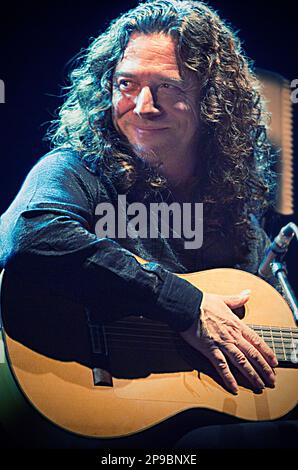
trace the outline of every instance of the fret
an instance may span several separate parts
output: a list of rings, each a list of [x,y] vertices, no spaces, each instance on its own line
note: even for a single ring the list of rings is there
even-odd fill
[[[286,355],[285,350],[284,348],[275,348],[275,353],[280,355],[282,354]]]
[[[261,336],[261,337],[265,342],[264,334],[262,329],[260,326],[260,330],[258,332],[259,336]]]
[[[284,362],[284,361],[288,362],[288,359],[284,357],[283,353],[282,355],[276,355],[278,361]]]
[[[284,341],[282,340],[278,341],[274,340],[275,349],[276,348],[281,348],[288,349],[292,348],[292,341]],[[268,344],[272,344],[272,340],[270,339],[265,338],[264,341]]]
[[[280,342],[279,340],[275,340],[275,343],[278,344],[282,342],[283,342],[285,346],[291,345],[293,340],[289,339],[287,339],[281,338]]]
[[[270,332],[272,343],[272,348],[274,353],[276,354],[275,346],[274,342],[274,338],[272,334],[272,330],[270,328]]]
[[[290,362],[294,364],[298,364],[298,328],[283,328],[266,326],[258,325],[247,325],[251,328],[259,335],[274,352],[279,362]]]
[[[251,328],[257,333],[261,332],[265,336],[271,335],[274,337],[278,337],[282,333],[283,338],[293,339],[298,339],[298,328],[280,328],[267,326],[253,325],[247,325]]]
[[[280,335],[282,342],[282,344],[284,355],[285,360],[287,360],[286,351],[285,353],[285,348],[283,340],[282,332],[280,329]]]
[[[280,352],[280,353],[290,349],[290,347],[286,349],[282,343],[277,343],[271,339],[266,339],[264,340],[269,347],[275,351],[273,352]]]
[[[283,333],[282,335],[284,339],[289,339],[290,341],[292,336],[291,333]]]
[[[128,340],[132,344],[137,347],[144,345],[146,341],[146,348],[151,345],[154,348],[162,347],[169,348],[177,348],[177,340],[180,336],[173,333],[167,326],[160,323],[148,321],[134,321],[126,319],[115,322],[116,324],[107,324],[105,332],[111,341],[121,346],[126,344]],[[298,355],[297,345],[295,351],[293,345],[298,343],[298,328],[292,328],[272,327],[265,325],[247,325],[252,329],[260,336],[263,340],[274,352],[277,358],[280,363],[287,362],[294,362]],[[104,342],[101,339],[101,331],[96,331],[93,338],[95,345],[96,353],[99,348],[103,353],[102,348]],[[180,338],[183,346],[183,340]]]
[[[282,334],[282,338],[287,339],[291,339],[292,337],[292,332],[284,332],[281,330],[280,329],[277,333],[276,330],[274,333],[271,329],[270,331],[265,332],[265,336],[269,336],[278,339]]]

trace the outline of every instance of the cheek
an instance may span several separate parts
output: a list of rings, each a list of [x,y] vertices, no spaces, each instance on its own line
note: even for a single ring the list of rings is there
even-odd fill
[[[178,118],[179,115],[181,119],[186,120],[189,122],[191,121],[193,125],[197,125],[199,121],[198,117],[198,113],[196,108],[194,104],[186,102],[187,101],[180,101],[176,102],[173,107]]]
[[[183,113],[189,113],[190,111],[190,107],[187,103],[182,101],[179,101],[174,104],[174,109],[179,112],[179,111]]]
[[[114,120],[118,120],[119,119],[134,107],[132,100],[127,97],[122,95],[121,93],[114,93],[113,95],[112,102],[113,116]]]

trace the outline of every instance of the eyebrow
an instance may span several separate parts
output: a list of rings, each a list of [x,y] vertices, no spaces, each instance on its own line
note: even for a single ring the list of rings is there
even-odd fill
[[[160,80],[168,82],[174,84],[178,86],[180,85],[181,86],[185,85],[185,80],[184,80],[180,78],[167,77],[162,75],[157,74],[157,76],[155,73],[154,77],[159,79]],[[134,79],[135,78],[139,78],[134,74],[129,72],[121,71],[122,70],[115,72],[114,77],[114,79],[116,79],[120,77],[120,76]]]

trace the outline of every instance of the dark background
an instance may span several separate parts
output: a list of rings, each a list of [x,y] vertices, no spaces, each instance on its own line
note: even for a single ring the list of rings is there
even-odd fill
[[[0,26],[1,43],[0,58],[0,79],[4,80],[6,89],[6,104],[0,104],[0,152],[1,158],[0,195],[0,214],[6,209],[15,196],[25,176],[38,158],[48,150],[48,145],[43,139],[47,127],[61,101],[58,97],[61,86],[66,85],[66,75],[69,70],[68,61],[84,47],[88,46],[90,37],[96,37],[108,25],[110,20],[128,9],[138,4],[137,0],[105,2],[86,0],[77,2],[63,1],[25,2],[21,4],[13,2],[7,3],[1,13]],[[293,2],[288,0],[274,3],[264,0],[244,2],[228,0],[214,0],[209,2],[239,33],[247,55],[255,61],[255,66],[278,72],[290,80],[298,78],[296,18]],[[298,284],[296,274],[297,244],[293,240],[288,258],[288,263],[290,279],[297,293]],[[297,222],[297,216],[290,219],[278,221],[280,227],[290,220]],[[298,103],[294,107],[295,122],[297,122]],[[297,135],[295,134],[295,151],[297,146]],[[297,160],[295,164],[297,174]]]

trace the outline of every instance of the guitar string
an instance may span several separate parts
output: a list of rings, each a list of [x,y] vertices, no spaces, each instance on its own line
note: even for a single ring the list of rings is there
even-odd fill
[[[136,322],[135,318],[141,320],[142,324],[146,324],[154,326],[160,326],[167,327],[167,324],[163,322],[148,319],[145,317],[142,316],[138,317],[128,317],[125,319],[117,320],[117,323],[127,323],[132,324],[136,323]],[[249,323],[249,325],[255,327],[255,328],[272,329],[276,328],[278,330],[282,330],[289,331],[291,330],[298,331],[298,327],[282,327],[275,325],[269,325],[253,324]]]
[[[166,351],[175,351],[177,348],[177,342],[184,349],[186,345],[180,337],[174,333],[169,331],[165,334],[163,336],[143,334],[141,336],[138,332],[137,334],[123,335],[123,330],[116,327],[117,326],[112,327],[110,326],[109,330],[115,330],[113,331],[106,331],[106,336],[115,343],[121,344],[125,346],[129,342],[129,347],[144,346],[152,351],[157,349],[151,346],[162,346],[157,350]],[[291,342],[288,341],[289,347],[285,347],[280,341],[275,341],[275,351],[278,361],[287,361],[289,356],[291,357],[293,350],[293,346]],[[134,325],[133,328],[125,328],[128,330],[135,332],[141,329],[136,327],[136,325],[131,322],[130,323]],[[264,338],[264,339],[268,346],[272,347],[272,338]],[[170,345],[171,349],[165,349]],[[118,333],[114,332],[118,329]],[[118,339],[114,337],[118,335]],[[143,329],[140,330],[144,333]],[[175,347],[174,341],[176,343]]]
[[[265,326],[248,324],[247,326],[254,330],[256,332],[261,332],[269,335],[273,334],[274,337],[283,335],[283,338],[291,338],[292,335],[296,333],[298,336],[298,328],[284,328]],[[160,324],[156,325],[150,322],[143,322],[139,327],[136,322],[130,321],[117,321],[116,325],[109,324],[104,326],[107,328],[118,328],[119,325],[129,325],[125,328],[133,327],[134,328],[144,329],[144,327],[151,327],[157,332],[163,333],[163,330],[169,330],[168,325]],[[90,325],[96,328],[101,328],[100,326],[94,325]]]
[[[156,348],[148,351],[148,352],[153,353],[157,353],[161,354],[162,353],[171,354],[176,351],[173,349],[164,350],[156,349]],[[288,359],[285,359],[282,357],[277,356],[277,360],[281,363],[285,363],[289,364],[292,363],[291,359],[287,358]],[[124,346],[122,347],[118,345],[114,347],[115,350],[124,351],[126,351],[128,348]],[[294,365],[293,369],[294,367],[296,370],[297,366],[296,363],[293,363]],[[194,366],[195,368],[195,365]]]
[[[173,344],[166,344],[164,345],[160,343],[153,343],[145,344],[139,341],[130,342],[124,341],[122,342],[118,340],[113,340],[109,343],[113,348],[124,349],[128,349],[133,353],[137,346],[140,346],[144,352],[158,351],[167,353],[168,352],[179,351],[179,346],[178,348]],[[282,353],[276,352],[277,359],[281,362],[292,362],[291,357],[292,351],[289,351],[289,354],[285,355],[282,351]],[[185,345],[181,343],[180,348],[185,350]],[[144,351],[144,345],[146,348]]]
[[[111,344],[113,348],[117,347],[130,350],[132,353],[139,346],[142,348],[143,352],[148,353],[152,351],[159,351],[164,352],[166,353],[170,351],[173,352],[173,351],[177,352],[177,348],[168,344],[166,348],[164,347],[157,347],[161,345],[151,345],[151,347],[147,347],[147,345],[145,350],[143,349],[144,345],[143,343],[133,344],[122,343],[116,342],[115,344]],[[291,360],[291,356],[290,354],[285,357],[283,353],[276,353],[276,357],[283,362],[283,361],[287,361],[292,362]],[[179,353],[179,348],[178,351]]]
[[[168,338],[172,338],[176,334],[169,331],[164,332],[156,330],[151,331],[147,329],[144,335],[144,328],[135,326],[133,327],[126,327],[120,328],[116,326],[110,326],[105,328],[105,330],[110,332],[110,334],[114,333],[115,334],[123,334],[124,329],[126,335],[128,331],[129,332],[133,332],[136,336],[151,338],[162,338],[160,339]],[[283,336],[277,337],[273,335],[270,330],[267,337],[262,331],[262,338],[269,342],[273,342],[276,344],[283,343],[284,345],[288,344],[292,344],[294,338],[293,335],[288,337],[281,337]],[[98,333],[100,336],[100,327]],[[140,330],[142,334],[138,333]],[[297,333],[297,340],[298,338],[298,331]],[[158,334],[161,333],[161,335]]]
[[[144,338],[151,339],[162,339],[160,340],[169,339],[173,339],[177,340],[180,338],[170,333],[162,335],[157,335],[141,334],[137,333],[134,329],[129,330],[134,332],[129,334],[126,333],[123,335],[123,330],[121,329],[117,331],[106,331],[106,334],[110,336],[114,335],[115,336],[124,336],[124,340],[127,336],[134,337]],[[269,343],[273,343],[278,346],[279,345],[281,345],[286,346],[287,344],[291,345],[293,341],[287,341],[283,342],[282,339],[278,340],[280,339],[275,340],[270,337],[263,337],[264,341]],[[142,332],[143,334],[143,329]],[[137,334],[132,334],[135,333]]]
[[[168,346],[174,346],[169,350],[176,350],[178,346],[185,348],[186,344],[182,340],[176,339],[173,341],[167,342],[169,341],[158,342],[150,340],[151,341],[145,341],[137,335],[132,335],[129,337],[125,336],[121,337],[122,335],[119,333],[120,338],[115,338],[115,334],[111,334],[107,334],[109,341],[109,343],[113,342],[118,344],[123,343],[124,345],[128,343],[130,346],[135,345],[139,345],[146,346],[146,349],[152,345],[157,345],[161,347],[166,350]],[[278,359],[283,360],[287,360],[287,353],[290,357],[293,351],[293,347],[287,348],[282,348],[276,347],[275,352]],[[151,339],[146,336],[143,337],[146,339]],[[174,341],[175,341],[176,345],[175,347]],[[271,345],[267,343],[269,347]],[[283,356],[280,355],[283,354]]]
[[[155,325],[154,323],[142,321],[140,327],[137,322],[131,321],[117,321],[117,324],[107,324],[102,326],[109,328],[116,328],[120,325],[129,325],[126,327],[141,328],[147,327],[156,328],[157,332],[162,332],[162,330],[169,330],[169,326],[165,324]],[[269,334],[274,333],[279,334],[288,334],[290,335],[294,333],[298,334],[298,328],[283,328],[249,324],[247,325],[255,331],[261,331]],[[89,325],[92,327],[97,328],[101,328],[101,325]]]
[[[293,332],[286,332],[285,335],[287,336],[282,336],[283,331],[282,333],[281,331],[276,334],[272,330],[268,330],[264,332],[262,329],[256,330],[254,329],[255,332],[260,332],[262,335],[267,336],[273,337],[275,339],[286,339],[284,340],[291,339],[293,338]],[[131,330],[135,331],[139,330],[141,331],[148,330],[148,328],[145,328],[141,325],[125,326],[121,327],[117,325],[109,325],[104,327],[107,328],[111,330],[121,330],[119,331],[127,330]],[[166,329],[165,334],[163,330],[156,329],[152,329],[148,331],[152,331],[154,333],[160,333],[164,335],[174,334],[168,329]],[[101,327],[94,326],[91,328],[97,328],[99,331]],[[296,334],[298,338],[298,328],[297,330],[294,334],[297,333]]]
[[[151,348],[146,351],[146,353],[163,353],[167,354],[177,352],[174,348],[163,349],[157,348]],[[112,347],[115,349],[113,350],[128,350],[133,354],[134,351],[137,350],[139,351],[137,347],[132,350],[127,347],[128,346],[122,345],[116,345]],[[277,355],[277,358],[280,363],[292,363],[293,361],[289,358],[285,358],[282,356]],[[142,353],[143,352],[145,350],[141,349]],[[295,368],[297,368],[298,367],[296,364]]]
[[[144,345],[140,343],[139,342],[139,346],[142,346],[142,351],[148,353],[154,352],[165,353],[170,353],[177,352],[177,348],[174,347],[170,348],[169,347],[165,348],[160,348],[154,347],[146,348],[146,350],[145,351],[143,347]],[[120,344],[119,342],[115,345],[113,345],[113,349],[125,350],[129,350],[132,354],[137,349],[138,349],[137,345],[133,345],[133,348],[130,348],[129,345],[125,344]],[[284,362],[292,363],[291,356],[284,357],[284,355],[281,355],[277,353],[276,356],[277,358],[281,363]],[[298,365],[295,366],[298,367]]]
[[[288,361],[287,353],[291,356],[293,352],[294,344],[294,339],[293,334],[297,333],[297,340],[298,338],[298,329],[290,328],[281,328],[256,325],[247,325],[257,330],[256,332],[261,333],[262,338],[269,346],[274,348],[278,360],[283,361]],[[167,325],[161,324],[162,328],[160,330],[160,325],[157,325],[149,321],[143,321],[141,326],[136,325],[136,321],[123,320],[116,323],[126,325],[125,329],[135,333],[139,330],[144,331],[144,326],[147,325],[154,328],[152,331],[156,336],[147,334],[144,335],[136,334],[130,336],[138,339],[145,338],[136,344],[144,345],[144,339],[151,340],[149,343],[147,342],[146,347],[151,344],[158,345],[158,346],[162,345],[164,349],[156,349],[159,350],[165,350],[164,346],[172,346],[174,339],[176,343],[180,341],[181,345],[185,347],[185,343],[180,339],[178,335],[173,332],[169,331]],[[124,338],[118,339],[114,338],[113,341],[120,343],[121,341],[128,342],[127,334],[123,337],[123,328],[116,325],[109,325],[104,328],[111,330],[105,334],[111,338],[116,335]],[[163,343],[159,342],[152,343],[152,339],[162,339]],[[100,336],[101,332],[100,327],[93,325],[93,328],[97,329]],[[291,334],[283,339],[282,333]],[[170,344],[164,339],[171,339]],[[272,331],[280,336],[272,335]],[[164,333],[160,336],[156,335],[156,333]],[[170,349],[171,352],[176,349],[175,347]],[[119,333],[114,333],[117,329]],[[151,348],[150,351],[157,350]],[[288,343],[290,347],[286,347]],[[166,332],[161,330],[167,330]]]
[[[147,346],[151,344],[156,344],[160,345],[165,346],[173,344],[173,341],[164,341],[162,342],[158,341],[153,342],[151,338],[150,339],[149,337],[150,341],[145,340],[149,338],[142,339],[138,336],[136,334],[135,338],[131,337],[128,338],[126,337],[121,338],[121,335],[119,334],[120,338],[115,338],[114,334],[109,336],[110,341],[111,339],[116,342],[130,342],[130,343],[134,342],[134,343],[138,342],[142,344]],[[291,345],[288,347],[283,347],[282,348],[280,344],[276,345],[275,343],[275,347],[274,349],[276,354],[292,354],[292,353],[295,348],[295,347]],[[266,343],[269,347],[273,347],[273,346],[270,342],[266,342]],[[177,344],[177,339],[176,342]]]
[[[116,341],[127,341],[131,340],[133,341],[138,340],[144,343],[153,343],[152,339],[155,340],[159,338],[154,337],[148,337],[144,336],[142,337],[138,335],[123,336],[119,333],[118,335],[110,334],[108,332],[107,336],[108,338],[112,338]],[[173,338],[172,341],[155,341],[155,344],[162,344],[160,345],[168,344],[172,344],[173,342],[177,343],[181,342],[181,344],[185,344],[186,343],[182,340],[178,340],[180,339]],[[292,351],[294,347],[288,347],[284,349],[287,351]],[[283,349],[280,344],[276,348],[276,350],[283,350]],[[144,341],[144,339],[146,340],[146,339],[151,341]],[[119,338],[114,337],[119,335]],[[171,337],[167,339],[171,340]],[[271,342],[266,342],[267,344]]]

